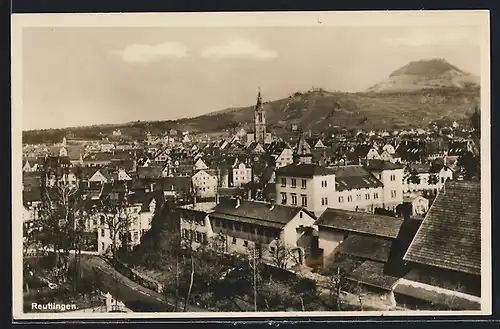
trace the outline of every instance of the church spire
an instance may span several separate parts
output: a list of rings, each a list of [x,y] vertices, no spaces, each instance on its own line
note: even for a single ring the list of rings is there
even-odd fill
[[[260,86],[258,88],[257,102],[255,108],[256,111],[260,109],[262,105],[262,99],[261,95]]]
[[[305,136],[301,128],[299,131],[299,138],[296,146],[295,153],[295,162],[299,164],[302,163],[308,163],[308,164],[312,163],[312,153],[310,145],[306,142]]]

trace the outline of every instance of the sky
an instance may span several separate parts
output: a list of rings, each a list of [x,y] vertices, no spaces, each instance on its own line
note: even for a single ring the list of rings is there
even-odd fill
[[[479,28],[457,26],[440,27],[326,26],[284,27],[276,27],[32,27],[24,28],[22,40],[22,70],[23,130],[55,128],[99,124],[121,123],[133,121],[166,120],[197,116],[226,108],[254,105],[259,86],[264,102],[283,98],[297,91],[305,91],[313,87],[350,92],[362,91],[388,77],[391,72],[411,61],[436,58],[442,58],[461,69],[479,76],[480,70]]]

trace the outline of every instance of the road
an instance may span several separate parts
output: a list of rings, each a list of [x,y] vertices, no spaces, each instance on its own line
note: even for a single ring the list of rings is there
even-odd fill
[[[88,273],[93,273],[94,269],[101,273],[102,282],[105,290],[124,303],[129,308],[137,312],[173,312],[175,309],[175,298],[171,298],[146,288],[132,281],[114,269],[109,263],[98,257],[89,255],[84,255],[81,260],[82,269]],[[187,311],[190,312],[209,312],[209,310],[191,305],[189,305]],[[179,302],[179,306],[182,307],[182,302]]]

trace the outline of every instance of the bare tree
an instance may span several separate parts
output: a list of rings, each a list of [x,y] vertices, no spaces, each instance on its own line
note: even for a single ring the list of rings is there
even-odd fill
[[[116,261],[118,246],[126,246],[128,238],[129,230],[134,219],[134,209],[133,207],[124,196],[116,196],[114,197],[109,197],[106,201],[103,210],[105,217],[105,227],[109,230],[110,238],[110,247],[112,255],[112,260]],[[117,239],[120,238],[120,241]]]
[[[254,311],[257,312],[257,303],[258,291],[259,277],[260,277],[259,273],[259,269],[261,262],[261,254],[260,249],[259,251],[260,246],[256,246],[248,248],[248,259],[251,270],[253,294]]]
[[[75,246],[75,242],[79,235],[82,228],[82,221],[80,217],[82,215],[83,197],[83,192],[77,183],[73,185],[68,183],[69,179],[70,170],[68,165],[58,163],[54,164],[46,161],[42,167],[42,180],[40,188],[41,194],[41,202],[39,210],[39,216],[33,221],[31,235],[32,239],[44,246],[52,246],[54,251],[55,259],[55,271],[59,281],[64,282],[68,279],[70,252]]]
[[[347,287],[346,277],[344,272],[338,266],[336,270],[329,279],[328,286],[330,294],[330,299],[334,301],[335,310],[339,311],[342,310],[342,293]]]

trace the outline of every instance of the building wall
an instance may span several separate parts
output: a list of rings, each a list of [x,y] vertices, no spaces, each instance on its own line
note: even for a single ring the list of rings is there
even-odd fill
[[[293,152],[291,149],[287,148],[285,148],[276,160],[276,169],[283,167],[284,167],[293,163]]]
[[[275,185],[276,187],[276,202],[282,205],[282,192],[286,197],[286,204],[293,205],[292,200],[292,194],[296,194],[297,198],[297,206],[303,206],[313,213],[318,217],[328,206],[333,199],[335,194],[335,175],[327,175],[323,176],[315,176],[311,178],[277,176]],[[302,205],[302,195],[305,195],[307,199],[307,205]],[[326,198],[328,198],[328,204],[322,204],[322,198]],[[296,187],[292,187],[292,179],[296,179]],[[302,189],[302,180],[306,180],[306,187]],[[286,179],[286,185],[282,187],[282,179]],[[327,182],[326,187],[322,187],[323,180]]]
[[[344,233],[322,226],[318,226],[319,240],[319,248],[323,250],[323,257],[325,258],[329,257],[333,255],[335,250],[344,240]]]
[[[252,178],[252,168],[247,167],[244,163],[240,163],[237,167],[232,169],[232,179],[233,187],[241,187],[241,186],[250,182]]]
[[[337,191],[335,197],[332,201],[330,208],[334,208],[347,210],[351,210],[370,211],[375,208],[383,207],[384,201],[384,187],[378,187],[376,188],[366,188],[350,190]],[[369,196],[367,199],[367,195]]]
[[[200,247],[202,243],[210,241],[210,239],[214,237],[214,233],[208,214],[203,212],[191,210],[181,209],[179,211],[180,215],[179,217],[181,237],[186,241],[190,241],[192,242],[191,246],[195,249]]]
[[[385,208],[390,210],[394,208],[403,202],[403,181],[404,169],[395,169],[393,170],[386,170],[376,173],[376,177],[382,177],[378,179],[380,179],[384,186],[383,190],[383,203]]]
[[[211,175],[204,171],[200,171],[194,175],[193,175],[192,179],[193,187],[195,191],[197,196],[201,198],[207,198],[214,197],[216,193],[218,181],[217,183],[217,176]]]

